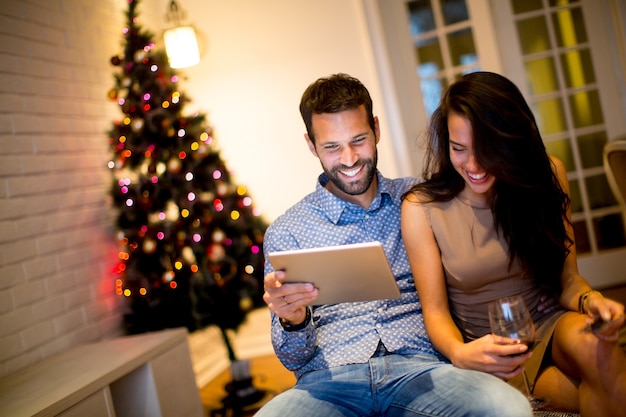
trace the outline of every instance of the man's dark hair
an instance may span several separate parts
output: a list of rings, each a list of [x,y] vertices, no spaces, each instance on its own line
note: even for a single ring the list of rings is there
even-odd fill
[[[375,131],[375,125],[372,107],[372,100],[366,87],[357,79],[346,74],[339,73],[326,77],[320,78],[310,85],[305,91],[302,96],[299,109],[307,130],[310,140],[315,144],[315,138],[312,126],[312,118],[313,114],[334,113],[357,108],[364,104],[367,115],[369,124],[372,130]]]

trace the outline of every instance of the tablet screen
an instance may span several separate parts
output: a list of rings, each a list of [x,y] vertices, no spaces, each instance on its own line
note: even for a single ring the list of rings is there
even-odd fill
[[[382,299],[399,298],[400,292],[383,249],[381,242],[368,242],[354,244],[277,252],[269,253],[269,260],[275,270],[285,270],[286,275],[284,282],[312,282],[319,290],[319,296],[313,303],[314,305],[377,300]]]

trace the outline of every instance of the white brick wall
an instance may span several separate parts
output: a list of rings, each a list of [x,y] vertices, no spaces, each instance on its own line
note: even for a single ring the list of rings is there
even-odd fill
[[[114,268],[117,250],[114,237],[113,216],[108,201],[109,172],[105,165],[109,157],[107,131],[114,120],[120,117],[118,107],[107,99],[107,93],[113,85],[113,67],[109,64],[111,55],[120,52],[121,32],[124,22],[124,2],[117,0],[0,0],[0,377],[75,345],[121,335],[122,300],[114,294]]]

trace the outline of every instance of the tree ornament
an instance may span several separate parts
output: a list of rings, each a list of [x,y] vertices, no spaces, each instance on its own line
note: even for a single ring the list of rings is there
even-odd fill
[[[174,201],[170,200],[166,202],[165,213],[165,219],[168,221],[173,222],[179,219],[179,207]]]
[[[131,127],[134,132],[140,132],[143,128],[144,124],[144,120],[140,118],[136,118],[131,121]]]
[[[137,63],[142,62],[146,57],[146,52],[144,49],[140,49],[140,50],[135,51],[134,56],[134,61]]]
[[[151,159],[147,158],[142,161],[138,168],[139,173],[144,176],[148,176],[150,174],[151,166],[152,164],[152,171],[154,171],[155,170],[154,165],[154,161]]]
[[[161,223],[164,219],[164,215],[160,212],[153,212],[148,215],[148,221],[149,225],[155,225]]]
[[[162,275],[162,280],[164,283],[168,283],[172,281],[175,277],[175,275],[174,271],[170,270],[166,270]]]
[[[191,247],[187,246],[186,246],[182,249],[181,253],[183,258],[187,263],[192,264],[197,262],[196,257]]]
[[[208,259],[212,262],[217,263],[223,260],[225,256],[225,251],[224,246],[218,243],[212,243],[207,250]]]
[[[226,237],[224,232],[220,229],[217,229],[213,231],[212,238],[214,242],[218,242],[220,243],[224,241],[225,237]]]
[[[166,164],[163,162],[159,161],[156,165],[156,167],[155,172],[157,176],[160,176],[164,174],[166,170]]]
[[[157,245],[155,241],[149,238],[145,239],[144,239],[142,246],[142,249],[144,253],[148,254],[152,254],[156,251]]]
[[[221,197],[225,196],[226,195],[228,191],[228,185],[221,181],[216,181],[218,182],[217,187],[217,194]]]
[[[241,297],[239,305],[240,305],[240,309],[244,311],[248,311],[252,309],[253,305],[253,300],[250,298],[252,297]]]
[[[201,142],[198,146],[197,150],[192,155],[194,159],[198,159],[199,160],[204,159],[208,154],[209,156],[209,146],[204,143]]]
[[[208,191],[207,191],[199,193],[199,197],[200,201],[206,203],[210,202],[214,200],[215,196],[212,192]]]
[[[181,171],[182,167],[182,163],[179,157],[173,157],[168,160],[167,167],[168,172],[172,173],[173,174],[177,174]]]

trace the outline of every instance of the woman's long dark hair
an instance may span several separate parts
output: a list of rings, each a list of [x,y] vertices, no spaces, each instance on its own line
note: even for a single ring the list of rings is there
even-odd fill
[[[534,277],[537,283],[560,294],[561,290],[560,279],[566,257],[573,242],[565,227],[570,199],[560,185],[547,154],[533,114],[518,88],[504,76],[488,72],[476,72],[464,76],[450,86],[443,96],[440,105],[432,116],[427,136],[428,144],[423,176],[426,181],[415,186],[407,193],[418,192],[432,201],[449,201],[463,190],[465,183],[450,161],[449,145],[448,116],[452,112],[467,118],[472,126],[474,156],[485,171],[496,178],[490,202],[497,231],[501,233],[508,243],[509,269],[515,259],[519,260],[524,271]]]

